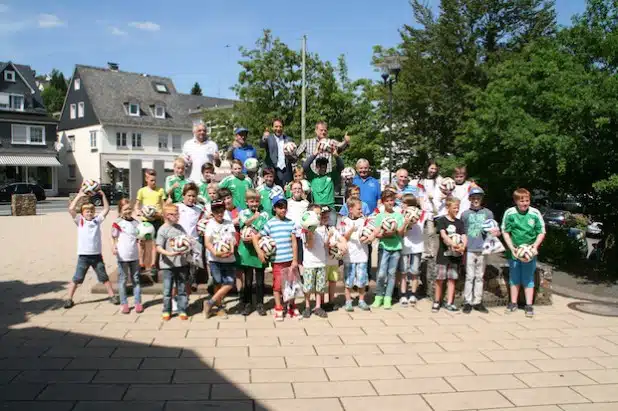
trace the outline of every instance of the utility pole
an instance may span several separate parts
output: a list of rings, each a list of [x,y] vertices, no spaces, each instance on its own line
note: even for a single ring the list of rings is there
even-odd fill
[[[302,56],[302,81],[301,104],[301,141],[304,142],[305,140],[306,118],[306,46],[307,36],[303,34],[302,41],[302,46],[301,50]]]

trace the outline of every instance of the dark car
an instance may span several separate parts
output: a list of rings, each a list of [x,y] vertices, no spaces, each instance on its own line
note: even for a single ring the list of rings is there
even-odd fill
[[[543,215],[544,220],[546,225],[559,228],[567,228],[567,224],[572,218],[571,212],[565,210],[547,209]]]
[[[116,189],[112,184],[101,184],[101,189],[105,194],[110,204],[115,204],[122,198],[128,198],[128,193],[124,191]],[[101,196],[97,194],[92,196],[91,200],[94,205],[99,206],[103,204]]]
[[[37,201],[42,201],[46,199],[46,195],[44,190],[41,186],[37,184],[21,183],[12,183],[0,187],[0,202],[11,202],[12,194],[28,194],[33,193],[36,197]]]

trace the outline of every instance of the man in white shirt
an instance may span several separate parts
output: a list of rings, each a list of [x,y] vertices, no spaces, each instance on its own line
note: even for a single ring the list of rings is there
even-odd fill
[[[208,137],[205,124],[199,123],[194,126],[193,130],[194,138],[186,142],[183,146],[183,154],[186,162],[190,169],[188,180],[196,183],[200,182],[202,175],[202,166],[207,162],[213,163],[216,167],[220,167],[221,163],[217,144]]]

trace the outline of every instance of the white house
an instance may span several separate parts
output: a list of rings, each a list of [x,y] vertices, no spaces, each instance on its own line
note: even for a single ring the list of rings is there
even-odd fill
[[[181,154],[183,143],[191,138],[195,111],[208,107],[233,105],[231,100],[189,95],[177,92],[170,78],[120,71],[117,64],[109,63],[108,68],[101,68],[77,65],[73,74],[62,111],[58,128],[58,138],[64,145],[61,155],[61,161],[64,165],[59,178],[60,193],[74,192],[84,179],[92,179],[105,183],[128,183],[129,159],[140,158],[145,169],[151,167],[153,159],[165,160],[165,168],[171,170],[174,159]]]

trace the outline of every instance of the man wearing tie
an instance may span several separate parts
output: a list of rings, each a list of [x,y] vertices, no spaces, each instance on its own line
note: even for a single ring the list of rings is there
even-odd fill
[[[297,160],[293,153],[286,155],[284,148],[285,144],[293,141],[283,133],[283,121],[277,118],[273,120],[272,126],[273,134],[265,133],[260,142],[260,146],[266,150],[266,156],[265,163],[266,167],[272,167],[275,171],[275,184],[283,187],[293,180],[293,162]]]

